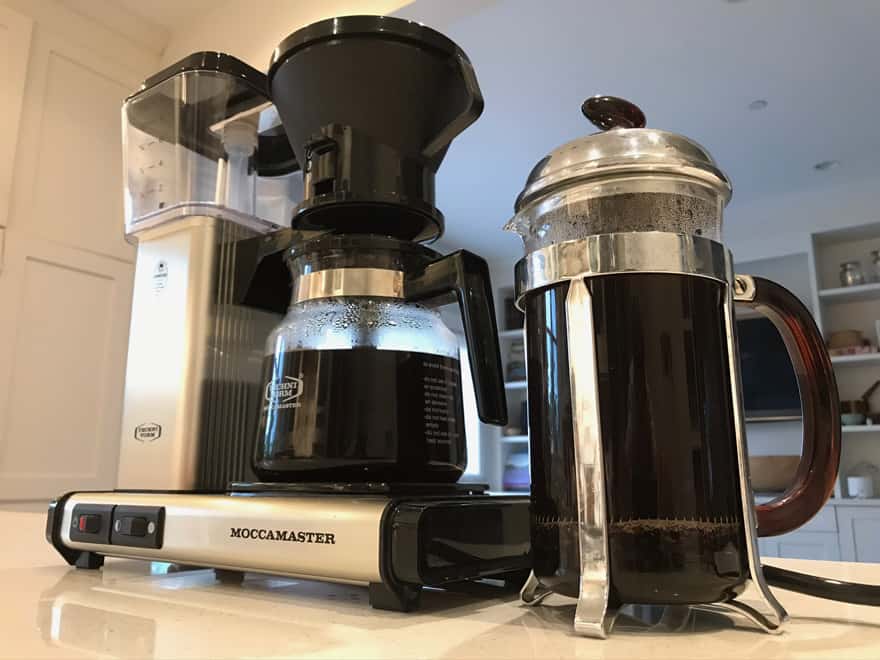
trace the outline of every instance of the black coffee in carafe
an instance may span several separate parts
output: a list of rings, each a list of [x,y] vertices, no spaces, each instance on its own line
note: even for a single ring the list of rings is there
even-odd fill
[[[264,478],[284,481],[292,471],[302,479],[312,481],[363,481],[416,482],[456,481],[467,466],[459,359],[448,356],[409,351],[356,348],[345,350],[293,350],[264,358],[266,389],[262,403],[262,455],[271,457],[271,467],[263,470]]]

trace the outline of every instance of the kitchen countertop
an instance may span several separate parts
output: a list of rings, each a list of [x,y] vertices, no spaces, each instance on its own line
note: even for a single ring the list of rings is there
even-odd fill
[[[607,641],[582,638],[572,634],[573,604],[564,598],[532,609],[520,606],[514,593],[484,598],[458,593],[425,591],[419,612],[405,614],[370,610],[364,588],[250,574],[241,585],[220,584],[207,569],[167,573],[167,565],[125,560],[108,560],[102,571],[78,571],[67,566],[43,538],[43,514],[0,512],[0,658],[110,657],[346,657],[436,657],[529,658],[534,657],[627,658],[638,657],[735,658],[880,658],[880,608],[847,605],[776,590],[792,618],[782,635],[760,633],[745,620],[698,612],[687,633],[649,631],[633,624],[621,626]],[[844,579],[880,584],[880,565],[772,559],[773,565]]]

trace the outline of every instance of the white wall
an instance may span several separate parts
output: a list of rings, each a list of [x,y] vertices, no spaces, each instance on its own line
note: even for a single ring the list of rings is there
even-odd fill
[[[781,194],[748,202],[739,202],[735,195],[727,210],[724,228],[724,241],[734,253],[736,261],[752,260],[808,251],[810,233],[848,226],[880,221],[880,197],[878,193],[878,181],[874,178],[857,178],[859,173],[852,173],[849,180],[833,186],[821,187],[818,181],[816,188]]]
[[[267,70],[273,49],[283,38],[300,27],[324,18],[355,14],[388,14],[408,4],[406,0],[275,0],[227,0],[218,3],[213,10],[201,16],[192,24],[174,33],[162,57],[163,65],[171,64],[190,53],[205,50],[222,51],[238,57],[260,70]]]

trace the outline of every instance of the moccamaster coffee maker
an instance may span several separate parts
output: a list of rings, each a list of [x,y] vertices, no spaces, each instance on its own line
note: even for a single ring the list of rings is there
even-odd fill
[[[722,211],[732,193],[729,181],[702,147],[680,135],[647,128],[640,109],[614,97],[594,97],[584,102],[583,113],[603,131],[562,145],[540,161],[530,174],[508,228],[522,235],[527,255],[515,266],[518,303],[526,316],[532,492],[531,525],[533,573],[521,595],[531,605],[553,592],[578,599],[574,625],[580,634],[604,638],[621,606],[709,607],[744,614],[766,631],[778,631],[787,616],[767,584],[839,600],[878,604],[877,588],[835,582],[760,565],[756,537],[783,533],[804,524],[822,507],[834,486],[840,454],[840,428],[836,382],[823,341],[809,313],[793,294],[767,279],[732,273],[732,257],[721,242]],[[791,488],[777,500],[755,507],[749,481],[734,315],[737,302],[766,314],[780,331],[795,366],[802,400],[804,435],[801,463]],[[750,579],[764,607],[756,608],[738,598]]]
[[[73,564],[96,569],[106,556],[152,559],[219,569],[224,577],[254,571],[369,585],[372,605],[406,611],[417,604],[422,585],[442,585],[490,576],[521,583],[528,567],[528,499],[486,495],[484,486],[457,484],[466,464],[459,341],[432,305],[457,299],[462,315],[479,416],[486,423],[505,424],[506,410],[490,282],[485,261],[465,251],[443,256],[421,244],[441,236],[444,218],[434,204],[434,176],[452,139],[480,115],[483,101],[468,59],[454,43],[429,28],[397,18],[361,16],[322,21],[295,32],[276,48],[267,78],[225,55],[202,55],[169,68],[125,103],[129,233],[139,241],[119,487],[136,490],[64,495],[50,507],[47,538]],[[302,170],[301,202],[289,177],[298,162]],[[247,475],[250,456],[258,481]]]

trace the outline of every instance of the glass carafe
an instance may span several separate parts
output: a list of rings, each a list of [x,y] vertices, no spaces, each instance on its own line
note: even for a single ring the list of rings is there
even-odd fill
[[[261,479],[271,481],[344,481],[455,482],[463,473],[467,462],[458,337],[446,326],[436,308],[426,303],[456,293],[461,303],[480,417],[488,423],[504,424],[506,411],[490,284],[484,260],[462,251],[446,257],[415,243],[374,236],[326,236],[293,248],[288,262],[293,276],[293,299],[288,314],[267,340],[264,374],[265,387],[254,467]]]

